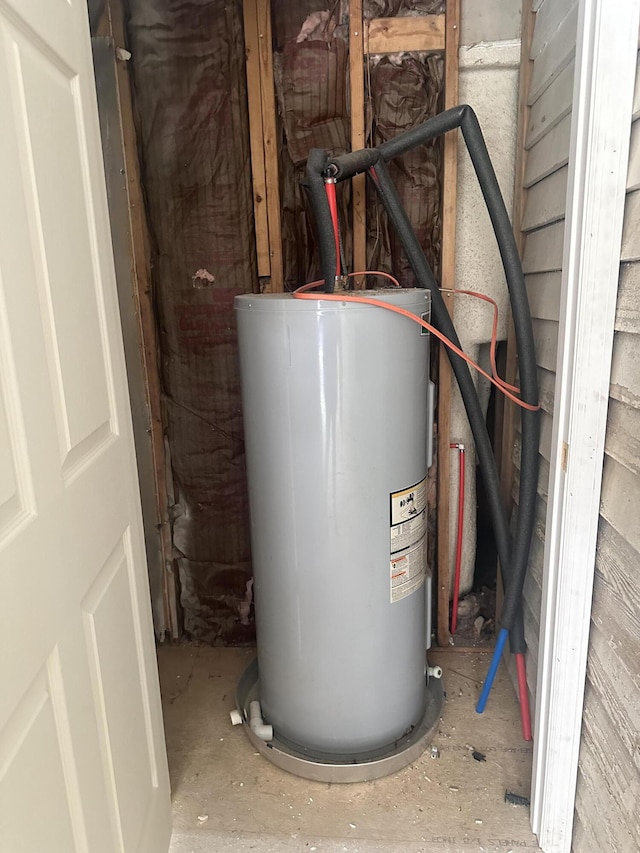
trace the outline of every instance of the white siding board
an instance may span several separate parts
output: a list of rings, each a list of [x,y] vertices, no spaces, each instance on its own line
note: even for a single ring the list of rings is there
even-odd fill
[[[630,192],[640,188],[640,121],[635,121],[632,125],[631,130],[629,160],[626,189]]]
[[[640,407],[640,335],[623,332],[616,332],[614,340],[610,395],[616,399],[635,407]]]
[[[635,120],[640,117],[640,53],[639,56],[636,68],[636,73],[634,95],[632,113],[632,119]]]
[[[635,803],[640,792],[638,770],[634,765],[635,740],[640,722],[640,707],[637,702],[638,684],[633,672],[623,664],[618,654],[616,634],[611,635],[611,630],[617,626],[607,617],[607,624],[603,632],[597,624],[592,623],[587,678],[600,702],[592,700],[588,703],[593,712],[601,702],[602,710],[597,716],[591,733],[602,741],[609,741],[610,765],[617,765],[608,785],[615,801],[625,806],[625,811],[635,815]],[[619,789],[613,779],[618,779],[623,784]],[[585,719],[592,716],[585,706]],[[636,823],[636,834],[640,834]],[[633,849],[640,849],[640,844]]]
[[[571,122],[571,114],[569,113],[533,146],[528,152],[525,172],[524,187],[529,188],[539,181],[566,165],[569,158]]]
[[[559,317],[561,285],[561,271],[526,275],[526,287],[532,316],[541,319],[558,321]]]
[[[558,337],[558,324],[552,321],[533,319],[533,330],[538,364],[548,370],[555,372],[556,364]]]
[[[620,278],[616,311],[615,327],[616,331],[638,333],[640,329],[640,262],[635,262],[621,264]]]
[[[601,504],[601,515],[613,528],[619,532],[636,551],[640,551],[640,478],[609,456],[605,456],[602,485]]]
[[[553,420],[552,416],[542,410],[540,414],[540,442],[539,447],[541,456],[549,463],[551,455],[551,448]],[[521,423],[517,420],[516,427],[516,433],[521,439]],[[638,419],[640,422],[640,414]]]
[[[529,118],[529,126],[525,148],[530,149],[549,132],[567,115],[571,112],[573,92],[573,83],[575,62],[571,61],[554,80],[531,107]]]
[[[542,409],[552,415],[554,408],[555,382],[555,372],[539,367],[538,371],[539,393],[539,397]]]
[[[612,458],[636,475],[640,476],[640,408],[633,408],[614,399],[610,399],[609,406],[605,444],[605,452]]]
[[[542,588],[533,573],[534,565],[537,572],[542,570],[542,562],[537,566],[537,558],[533,556],[530,561],[529,570],[526,576],[523,590],[523,594],[529,604],[530,609],[535,623],[539,628],[542,598]],[[536,637],[535,647],[537,653],[538,643]]]
[[[606,522],[602,520],[599,538],[594,591],[594,605],[592,619],[607,639],[609,645],[636,683],[636,691],[640,693],[640,647],[638,640],[640,633],[640,593],[638,587],[638,576],[640,572],[640,554],[631,547],[625,539]],[[632,758],[640,771],[640,752]],[[633,725],[640,731],[640,720],[636,719]],[[640,704],[636,699],[635,704],[640,714]]]
[[[544,498],[538,495],[536,501],[535,523],[534,532],[539,539],[544,542],[546,534],[547,502]]]
[[[633,798],[638,794],[638,773],[631,760],[628,748],[628,730],[626,731],[624,709],[619,707],[619,695],[606,668],[610,657],[605,651],[604,660],[600,660],[596,653],[589,662],[588,681],[586,687],[584,718],[584,728],[601,766],[599,776],[605,784],[608,792],[627,814],[635,812]],[[629,834],[638,836],[638,828],[636,823],[635,830]],[[638,844],[630,849],[640,850],[640,844]]]
[[[602,853],[609,848],[610,839],[606,826],[593,819],[594,814],[597,814],[601,804],[600,798],[592,792],[591,786],[592,784],[579,765],[577,781],[575,818],[574,833],[572,844],[572,853]]]
[[[580,766],[582,773],[580,780],[580,796],[586,798],[588,811],[583,818],[591,827],[598,840],[600,851],[620,851],[620,853],[631,853],[637,849],[619,805],[611,794],[608,785],[609,779],[605,775],[610,769],[606,764],[607,756],[601,754],[600,747],[585,726],[580,753]],[[573,847],[576,853],[582,852]]]
[[[622,242],[621,261],[625,262],[637,260],[640,260],[640,191],[628,193],[626,200],[625,207],[625,216],[623,229]]]
[[[530,59],[535,60],[551,39],[563,21],[575,6],[575,0],[552,0],[552,2],[544,3],[537,14],[535,20],[535,26],[530,48]]]
[[[544,557],[544,540],[537,535],[532,536],[531,555],[531,562],[528,573],[541,592],[542,588]]]
[[[546,501],[548,497],[549,473],[549,463],[540,454],[539,461],[539,470],[537,486],[537,494]],[[516,433],[514,444],[514,460],[515,464],[514,479],[514,500],[517,505],[517,493],[520,483],[520,467],[519,463],[521,444],[521,439],[520,435]]]
[[[527,235],[522,263],[525,274],[558,271],[562,269],[564,230],[564,221],[559,221]]]
[[[553,420],[552,416],[541,410],[540,419],[540,453],[549,463],[551,456],[552,433],[553,425]]]
[[[527,650],[527,656],[526,660],[527,670],[527,681],[530,691],[535,691],[538,663],[539,613],[535,614],[531,608],[529,601],[525,597],[523,605],[523,613],[524,633]]]
[[[551,36],[549,41],[536,59],[534,63],[529,92],[529,103],[533,104],[561,73],[575,56],[578,10],[577,3],[571,9],[569,13],[559,24]]]
[[[558,221],[565,218],[568,172],[568,167],[566,166],[539,182],[529,189],[523,219],[522,230],[528,232]]]

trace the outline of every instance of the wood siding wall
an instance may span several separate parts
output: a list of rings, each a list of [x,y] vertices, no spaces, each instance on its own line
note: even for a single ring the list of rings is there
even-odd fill
[[[631,143],[617,307],[602,489],[582,738],[580,752],[573,843],[573,853],[593,853],[611,849],[625,853],[640,850],[640,819],[637,812],[640,799],[640,582],[640,120],[640,63],[637,71],[631,131]]]
[[[527,647],[527,676],[533,709],[536,686],[545,530],[546,519],[560,301],[564,231],[577,22],[577,0],[533,0],[532,9],[536,12],[530,54],[533,63],[528,96],[529,118],[525,142],[526,160],[523,189],[526,194],[522,222],[525,237],[523,264],[532,313],[538,365],[542,412],[536,528],[532,544],[528,575],[524,586],[524,618]],[[520,435],[518,418],[514,448],[515,479],[513,493],[517,513],[517,490],[519,483]]]

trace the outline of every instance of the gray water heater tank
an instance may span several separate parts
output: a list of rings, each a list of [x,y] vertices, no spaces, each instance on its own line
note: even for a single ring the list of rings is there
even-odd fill
[[[425,710],[426,657],[425,652],[426,480],[428,463],[429,337],[417,323],[379,307],[324,299],[300,300],[289,294],[236,296],[249,496],[260,692],[263,715],[281,741],[309,754],[359,756],[393,743],[420,722]],[[429,319],[430,293],[421,289],[366,291],[371,296]]]

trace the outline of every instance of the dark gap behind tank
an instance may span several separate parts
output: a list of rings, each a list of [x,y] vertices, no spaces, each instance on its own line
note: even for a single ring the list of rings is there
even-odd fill
[[[175,493],[172,532],[186,636],[209,643],[236,644],[253,640],[248,512],[233,300],[237,293],[258,291],[252,199],[242,3],[211,0],[130,0],[128,30],[143,175],[153,246],[153,285],[159,332],[165,427]],[[348,3],[282,0],[273,3],[274,70],[280,135],[279,156],[285,290],[319,277],[314,225],[300,181],[310,147],[323,147],[337,155],[351,148],[348,88]],[[366,75],[367,144],[377,144],[438,112],[442,106],[443,57],[416,53],[370,58]],[[392,174],[430,262],[439,273],[442,148],[438,141],[393,163]],[[369,267],[394,273],[404,286],[413,286],[412,274],[371,188],[367,194],[367,258]],[[443,1],[371,0],[365,3],[365,18],[443,12]],[[339,203],[346,258],[351,254],[351,188],[339,186]],[[435,465],[430,478],[430,562],[433,566],[435,542]]]

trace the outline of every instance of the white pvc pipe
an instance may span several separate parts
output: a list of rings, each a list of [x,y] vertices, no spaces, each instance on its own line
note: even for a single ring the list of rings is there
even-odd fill
[[[270,742],[273,738],[273,728],[270,724],[265,724],[263,720],[259,701],[255,700],[250,703],[249,725],[252,731],[259,739]]]

